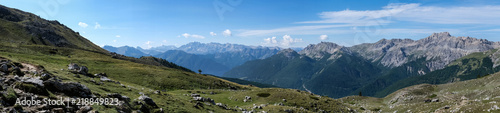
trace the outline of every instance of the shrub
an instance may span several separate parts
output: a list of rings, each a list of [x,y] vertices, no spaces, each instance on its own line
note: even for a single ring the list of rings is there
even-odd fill
[[[268,97],[272,94],[268,93],[258,93],[257,96],[262,97]]]
[[[315,100],[319,100],[319,98],[314,96],[310,96],[310,98]]]

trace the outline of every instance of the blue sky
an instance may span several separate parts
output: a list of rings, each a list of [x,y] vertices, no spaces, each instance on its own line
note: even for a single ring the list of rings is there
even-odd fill
[[[0,4],[30,12],[50,20],[57,20],[76,31],[98,45],[129,46],[147,48],[164,45],[174,45],[178,46],[194,41],[206,43],[210,42],[243,44],[257,46],[302,47],[323,41],[332,42],[342,45],[350,46],[362,43],[371,43],[383,39],[401,38],[418,39],[424,38],[435,32],[449,32],[454,36],[468,36],[496,41],[500,41],[500,1],[494,0],[313,0],[178,0],[154,0],[148,1],[128,0],[1,0]]]

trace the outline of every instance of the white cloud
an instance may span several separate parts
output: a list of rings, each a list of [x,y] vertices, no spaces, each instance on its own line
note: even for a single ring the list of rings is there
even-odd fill
[[[117,40],[113,40],[113,42],[117,42]]]
[[[101,25],[97,22],[96,21],[94,28],[95,29],[100,29],[101,27]]]
[[[152,47],[152,45],[151,44],[155,42],[147,41],[146,43],[145,41],[146,48],[144,49],[148,49]]]
[[[121,36],[120,35],[116,35],[115,37],[120,38]]]
[[[212,36],[216,36],[217,34],[213,32],[210,32],[211,37]]]
[[[164,43],[168,43],[168,41],[166,40],[161,41]]]
[[[227,28],[224,32],[223,30],[223,35],[227,37],[230,36],[232,36],[232,32],[228,29]]]
[[[85,28],[89,25],[88,24],[81,22],[80,22],[77,24],[81,27]]]
[[[185,33],[181,35],[186,38],[191,38],[189,37],[195,38],[204,39],[205,37],[200,35],[192,34]]]
[[[302,42],[302,39],[296,39],[298,38],[295,39],[293,38],[289,35],[284,35],[283,37],[283,41],[281,43],[282,46],[288,46],[293,45],[293,44],[298,42]]]
[[[320,35],[320,40],[327,40],[328,39],[328,35]]]
[[[276,37],[271,37],[273,38],[268,38],[264,39],[265,43],[263,44],[277,44],[277,42]]]

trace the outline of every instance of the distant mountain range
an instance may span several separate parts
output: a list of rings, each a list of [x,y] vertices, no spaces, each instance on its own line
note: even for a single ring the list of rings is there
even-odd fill
[[[349,47],[340,46],[336,44],[328,42],[324,42],[310,45],[299,52],[287,49],[281,51],[272,57],[260,60],[250,61],[240,66],[234,68],[223,75],[225,77],[232,77],[274,85],[282,87],[301,89],[311,91],[318,94],[327,95],[333,97],[341,97],[349,95],[354,95],[362,91],[364,95],[382,97],[397,89],[405,86],[416,85],[416,83],[442,83],[472,79],[477,76],[476,74],[484,75],[493,73],[498,71],[498,55],[495,48],[500,48],[500,42],[493,42],[483,39],[479,39],[468,37],[454,37],[446,32],[441,33],[435,33],[428,37],[420,40],[403,39],[381,40],[375,43],[362,44]],[[423,76],[438,75],[443,73],[451,73],[446,78],[440,79],[431,79],[437,81],[418,81],[425,78],[416,79],[412,76]],[[487,52],[481,57],[477,57],[476,52]],[[390,86],[396,83],[401,86]],[[461,72],[458,70],[469,70],[465,72]],[[466,55],[476,55],[476,57],[468,56]],[[405,80],[404,85],[400,81]],[[453,61],[463,63],[452,63]]]
[[[237,44],[232,44],[208,43],[192,42],[185,45],[179,47],[171,46],[164,46],[156,47],[148,49],[144,49],[139,47],[133,48],[135,47],[124,46],[120,47],[104,46],[103,48],[109,51],[124,55],[138,58],[142,56],[153,56],[165,59],[172,62],[180,65],[195,71],[200,69],[204,73],[216,75],[220,76],[232,68],[240,65],[248,61],[267,58],[275,54],[283,48],[275,47],[249,46]],[[300,52],[301,48],[292,48]]]

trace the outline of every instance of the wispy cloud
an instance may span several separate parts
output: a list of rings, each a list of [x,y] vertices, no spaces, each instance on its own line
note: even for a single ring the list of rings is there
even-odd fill
[[[401,21],[408,21],[425,23],[446,24],[500,24],[497,22],[500,17],[500,6],[482,6],[460,7],[459,6],[451,7],[425,6],[420,5],[422,4],[411,3],[413,4],[390,4],[384,7],[380,10],[367,10],[363,11],[355,10],[348,10],[328,12],[323,12],[319,14],[322,20],[315,21],[311,21],[299,22],[300,23],[367,23],[367,21],[373,21],[378,19],[382,23],[389,23],[396,20]]]
[[[354,25],[315,25],[313,26],[304,26],[288,27],[272,29],[264,30],[240,30],[241,32],[237,35],[240,36],[244,36],[242,37],[249,36],[257,36],[261,35],[278,34],[292,34],[290,33],[297,34],[309,34],[306,32],[319,32],[316,30],[321,29],[335,28],[344,27],[349,27]]]
[[[302,24],[306,24],[301,26],[296,26],[268,29],[254,29],[236,30],[239,31],[237,35],[242,37],[251,36],[274,35],[282,34],[301,35],[308,35],[348,33],[361,31],[357,27],[374,27],[378,30],[394,31],[398,28],[392,28],[394,29],[380,27],[398,22],[412,22],[428,24],[469,25],[481,24],[486,25],[500,25],[498,21],[500,17],[500,6],[488,5],[490,6],[453,6],[449,7],[433,6],[426,6],[416,3],[412,3],[410,4],[389,4],[383,7],[379,10],[349,10],[321,12],[317,15],[322,19],[317,20],[297,22],[292,25]],[[416,29],[414,30],[404,30],[410,32],[425,32],[420,29]],[[411,29],[407,26],[401,26],[399,30],[407,29]]]
[[[122,37],[119,35],[114,36],[117,38],[118,38]]]

